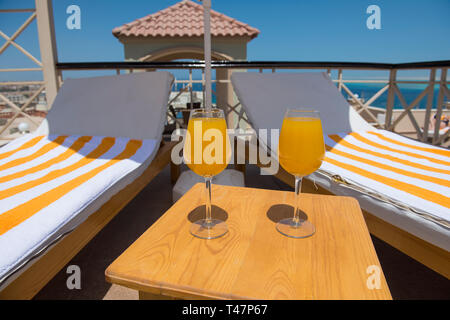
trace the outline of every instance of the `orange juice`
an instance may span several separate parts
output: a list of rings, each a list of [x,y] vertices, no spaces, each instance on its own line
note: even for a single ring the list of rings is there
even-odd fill
[[[311,174],[320,167],[325,154],[322,127],[320,119],[311,117],[288,117],[284,119],[281,130],[279,142],[279,161],[282,167],[288,172],[296,176],[302,177]]]
[[[229,139],[226,131],[227,126],[224,118],[194,118],[189,120],[187,134],[184,149],[184,155],[185,161],[189,168],[197,174],[201,176],[213,176],[218,174],[226,168],[230,159],[230,154]]]

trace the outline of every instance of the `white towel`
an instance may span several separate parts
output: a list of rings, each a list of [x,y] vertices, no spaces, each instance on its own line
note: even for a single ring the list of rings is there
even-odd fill
[[[355,132],[348,134],[331,135],[325,138],[325,143],[327,148],[326,157],[320,169],[329,173],[338,175],[347,180],[367,188],[380,194],[435,217],[450,222],[450,151],[445,149],[431,146],[412,140],[384,130],[375,130],[370,132]]]
[[[28,135],[12,142],[0,150],[0,279],[19,262],[37,248],[69,221],[118,181],[136,169],[155,154],[154,150],[159,145],[157,140],[135,140],[124,138],[65,136],[44,136]]]

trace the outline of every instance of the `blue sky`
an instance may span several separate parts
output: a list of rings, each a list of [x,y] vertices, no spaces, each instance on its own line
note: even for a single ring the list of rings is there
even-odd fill
[[[450,20],[447,16],[450,12],[450,0],[370,0],[348,0],[344,1],[328,0],[303,1],[291,0],[266,1],[212,0],[214,9],[259,29],[262,33],[248,44],[248,60],[343,61],[388,62],[401,62],[443,60],[450,59]],[[53,2],[59,62],[89,61],[122,61],[124,57],[122,46],[111,32],[113,28],[155,12],[178,2],[174,0],[132,0],[122,1],[100,0],[57,0]],[[35,67],[34,63],[11,46],[0,57],[0,68]],[[8,35],[12,35],[30,13],[0,13],[0,29]],[[39,49],[37,39],[36,22],[17,39],[18,43],[39,58]],[[81,7],[82,30],[67,30],[66,25],[67,14],[65,9],[73,3]],[[370,30],[366,27],[367,7],[373,3],[381,8],[381,30]],[[0,9],[34,7],[34,0],[0,0]],[[0,73],[0,79],[18,80],[22,78],[30,79],[39,78],[40,73],[22,74]],[[5,42],[0,37],[0,46]]]

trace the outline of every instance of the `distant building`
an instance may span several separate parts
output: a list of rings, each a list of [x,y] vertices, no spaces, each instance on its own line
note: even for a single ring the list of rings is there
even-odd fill
[[[189,0],[185,0],[162,10],[113,29],[113,34],[124,46],[125,60],[146,61],[169,61],[179,59],[203,59],[203,6]],[[212,57],[218,60],[247,60],[247,43],[258,36],[259,30],[216,11],[211,10]]]
[[[124,46],[125,61],[145,61],[149,62],[178,60],[183,59],[193,59],[204,60],[204,47],[203,6],[190,0],[185,0],[165,9],[136,20],[113,29],[113,34]],[[211,10],[211,39],[212,59],[229,61],[238,60],[247,60],[247,43],[258,36],[259,30],[216,11]],[[216,104],[223,107],[235,105],[237,101],[229,83],[231,71],[219,68],[216,72],[216,80],[226,80],[216,85]],[[228,120],[230,126],[234,125],[236,114],[230,113]]]

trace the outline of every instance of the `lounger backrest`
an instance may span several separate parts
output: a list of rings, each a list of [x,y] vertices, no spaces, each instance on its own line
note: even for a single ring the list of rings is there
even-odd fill
[[[285,112],[287,108],[302,108],[308,110],[314,109],[319,111],[325,134],[329,134],[373,129],[349,104],[336,87],[326,73],[313,72],[307,73],[273,73],[269,74],[242,72],[234,72],[231,78],[234,89],[254,129],[280,129]]]
[[[143,72],[133,74],[65,80],[63,85],[59,91],[45,121],[38,130],[43,133],[63,135],[79,135],[124,137],[138,139],[161,139],[166,119],[166,109],[173,80],[173,76],[167,72]]]

